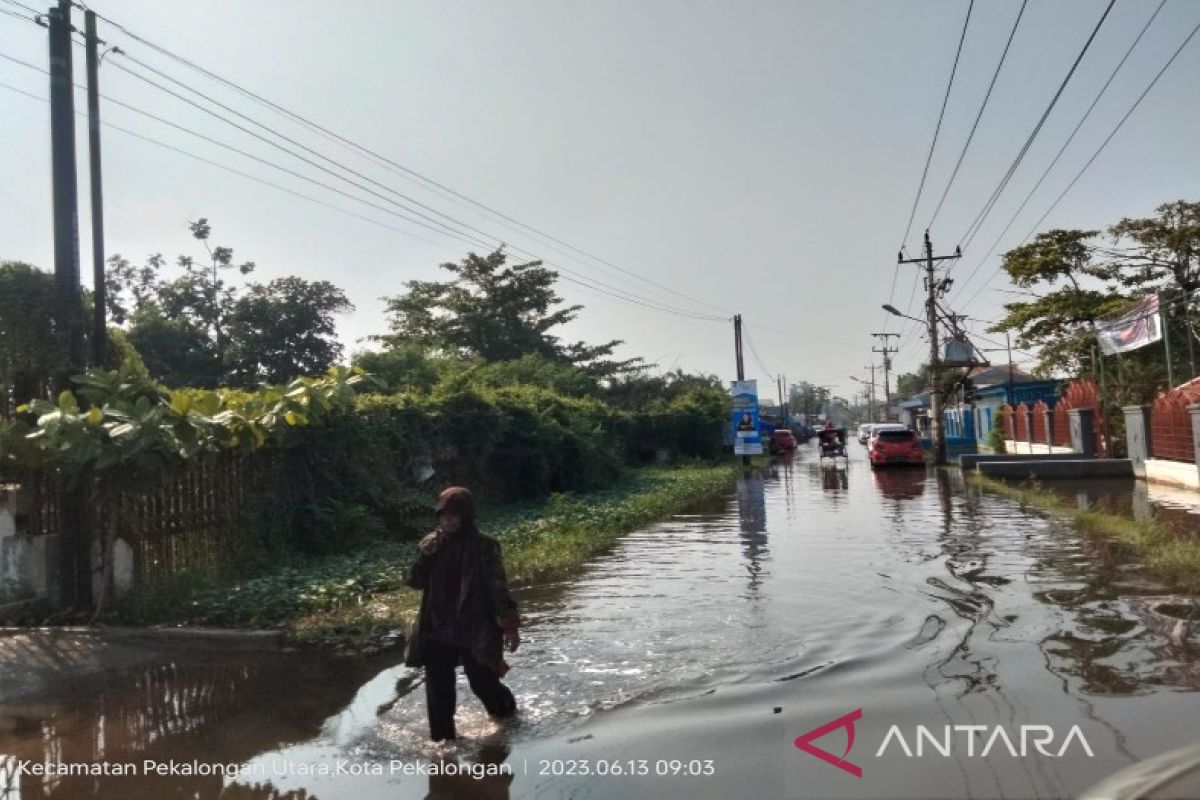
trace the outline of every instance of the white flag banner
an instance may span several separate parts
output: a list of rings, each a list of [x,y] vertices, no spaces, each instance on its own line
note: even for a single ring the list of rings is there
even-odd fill
[[[1162,340],[1161,319],[1159,312],[1159,299],[1157,295],[1146,295],[1132,309],[1119,317],[1097,323],[1095,332],[1103,355],[1110,355],[1131,351]]]

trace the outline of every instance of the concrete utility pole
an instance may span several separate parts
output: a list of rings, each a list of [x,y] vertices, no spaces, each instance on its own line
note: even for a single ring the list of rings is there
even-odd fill
[[[870,382],[867,384],[869,392],[868,412],[872,422],[876,422],[875,401],[876,394],[875,383],[875,364],[863,367],[870,371]]]
[[[744,380],[743,343],[742,342],[742,318],[740,314],[735,314],[733,319],[735,340],[735,351],[737,380],[741,381]]]
[[[941,360],[938,330],[938,319],[937,298],[945,293],[949,285],[949,279],[938,280],[935,271],[935,264],[943,261],[961,258],[961,249],[957,246],[953,255],[934,257],[928,229],[924,236],[924,258],[910,259],[898,258],[898,263],[923,264],[926,271],[925,282],[927,291],[926,310],[926,322],[930,343],[930,356],[929,371],[931,387],[931,416],[930,420],[931,434],[936,464],[940,465],[946,463],[946,446],[940,392]]]
[[[889,348],[889,337],[899,337],[899,333],[876,332],[871,336],[883,339],[883,346],[879,348],[873,348],[872,352],[881,353],[883,357],[884,383],[885,404],[884,409],[884,422],[891,422],[890,395],[890,369],[891,365],[890,354],[897,352],[897,348]]]
[[[98,53],[99,40],[96,29],[96,14],[88,9],[85,14],[87,93],[89,137],[90,194],[91,206],[93,277],[92,364],[98,367],[104,363],[106,350],[106,301],[102,179],[98,77],[99,58]]]
[[[59,0],[57,7],[50,9],[47,15],[50,89],[50,120],[56,302],[54,319],[56,336],[66,352],[67,360],[54,377],[55,395],[70,388],[70,377],[84,367],[82,306],[80,287],[78,221],[78,200],[73,83],[71,0]],[[63,608],[81,610],[89,609],[92,603],[90,538],[88,528],[87,485],[81,480],[75,488],[64,491],[59,506],[59,596]]]

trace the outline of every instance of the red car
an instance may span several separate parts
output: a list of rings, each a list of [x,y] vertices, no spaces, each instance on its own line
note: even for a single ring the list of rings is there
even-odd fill
[[[792,431],[786,428],[778,428],[774,430],[771,438],[769,448],[770,452],[790,451],[796,449],[798,445],[797,441]]]
[[[915,430],[885,430],[876,431],[871,438],[868,451],[871,466],[876,467],[894,464],[917,465],[924,465],[924,455],[920,438]]]

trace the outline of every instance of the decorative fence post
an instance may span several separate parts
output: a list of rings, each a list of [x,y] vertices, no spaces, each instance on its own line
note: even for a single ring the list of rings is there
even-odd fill
[[[1146,460],[1150,458],[1152,453],[1151,436],[1151,406],[1147,405],[1122,406],[1122,411],[1125,418],[1126,442],[1128,454],[1135,476],[1144,479],[1146,475]]]
[[[1044,402],[1040,402],[1040,411],[1043,427],[1043,440],[1047,448],[1047,452],[1053,452],[1054,440],[1054,417],[1052,409]]]
[[[1072,449],[1086,458],[1092,458],[1096,457],[1095,434],[1095,409],[1091,407],[1081,407],[1068,410],[1070,425],[1070,435]]]
[[[1024,418],[1023,422],[1024,426],[1026,442],[1030,453],[1033,454],[1033,443],[1035,439],[1034,430],[1034,417],[1033,410],[1027,405],[1023,403],[1018,408],[1018,412],[1022,414]]]

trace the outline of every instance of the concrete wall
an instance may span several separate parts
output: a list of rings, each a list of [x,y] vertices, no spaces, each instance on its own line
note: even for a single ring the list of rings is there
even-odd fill
[[[13,599],[48,597],[55,583],[57,536],[28,536],[19,530],[17,522],[21,495],[18,486],[10,484],[0,485],[0,598]]]
[[[1036,443],[1030,443],[1022,441],[1005,440],[1006,452],[1010,454],[1066,454],[1074,452],[1071,447],[1053,446]]]
[[[1200,490],[1200,472],[1195,464],[1157,459],[1147,459],[1145,463],[1146,481],[1194,490]]]

